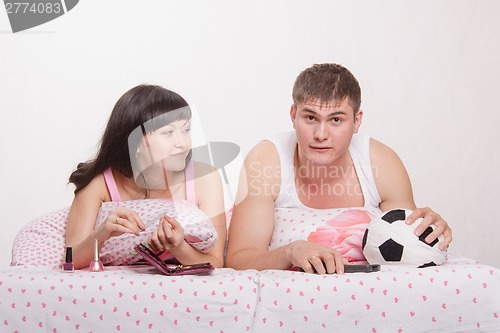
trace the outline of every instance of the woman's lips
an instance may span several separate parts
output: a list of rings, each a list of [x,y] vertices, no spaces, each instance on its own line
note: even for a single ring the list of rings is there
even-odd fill
[[[173,154],[169,155],[172,157],[184,157],[188,154],[186,153],[188,152],[184,151],[179,153]]]

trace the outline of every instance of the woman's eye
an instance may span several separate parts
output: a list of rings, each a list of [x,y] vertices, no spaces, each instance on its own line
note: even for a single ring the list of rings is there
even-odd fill
[[[172,135],[173,131],[166,131],[161,133],[164,135]]]
[[[187,128],[183,130],[185,134],[186,133],[189,133],[191,129],[189,128]]]

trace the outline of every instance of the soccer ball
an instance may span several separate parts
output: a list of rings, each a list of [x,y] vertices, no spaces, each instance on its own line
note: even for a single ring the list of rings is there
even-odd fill
[[[395,209],[382,213],[379,217],[372,220],[368,226],[365,232],[362,243],[362,249],[367,261],[371,264],[395,264],[415,266],[420,268],[424,267],[440,265],[446,260],[446,251],[441,251],[438,246],[439,241],[443,241],[443,235],[439,236],[439,238],[428,244],[424,240],[433,230],[434,226],[429,227],[419,236],[415,236],[414,231],[421,222],[422,218],[418,219],[411,225],[406,225],[405,220],[412,212],[411,210]]]

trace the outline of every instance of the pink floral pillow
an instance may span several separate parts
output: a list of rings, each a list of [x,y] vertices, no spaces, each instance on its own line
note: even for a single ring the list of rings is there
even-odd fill
[[[333,248],[340,252],[343,256],[351,262],[357,262],[366,260],[362,252],[362,241],[365,230],[372,219],[380,213],[379,209],[356,208],[334,209],[312,209],[306,210],[295,208],[277,208],[275,211],[275,228],[270,244],[269,249],[273,249],[290,243],[297,240],[306,240],[323,244]]]
[[[112,238],[105,242],[100,254],[104,265],[126,265],[137,261],[141,258],[134,249],[134,245],[140,242],[146,242],[150,233],[157,227],[160,217],[164,215],[172,216],[180,222],[184,229],[186,241],[197,250],[206,253],[214,246],[217,239],[217,234],[210,219],[204,212],[185,201],[176,201],[158,199],[138,200],[119,202],[106,202],[102,204],[97,220],[96,225],[104,222],[110,211],[119,205],[137,212],[146,225],[146,230],[141,232],[139,236],[128,234]],[[65,232],[69,208],[64,209],[44,215],[34,220],[23,227],[14,240],[11,265],[21,265],[44,266],[56,268],[61,267],[65,250]],[[168,259],[172,257],[168,252],[163,254],[162,259]]]

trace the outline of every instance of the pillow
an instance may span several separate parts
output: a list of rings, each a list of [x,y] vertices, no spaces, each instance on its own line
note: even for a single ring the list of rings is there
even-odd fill
[[[52,212],[39,217],[22,227],[22,228],[15,237],[12,249],[12,258],[11,265],[24,265],[54,267],[60,268],[64,258],[65,248],[65,239],[66,223],[69,211],[69,207]]]
[[[306,210],[297,208],[275,208],[275,226],[272,238],[269,247],[270,250],[283,246],[297,240],[306,240],[323,244],[332,248],[340,252],[342,256],[352,262],[366,261],[361,249],[363,236],[366,228],[370,222],[372,218],[379,214],[380,210],[373,208],[313,209]]]
[[[217,234],[210,219],[203,211],[185,201],[177,201],[158,199],[150,199],[119,202],[106,202],[102,204],[96,222],[96,226],[104,222],[110,211],[117,206],[121,206],[133,210],[138,213],[146,226],[146,231],[141,232],[139,236],[132,234],[124,234],[120,236],[111,238],[104,243],[100,254],[101,260],[105,265],[127,265],[137,261],[142,258],[133,248],[136,243],[147,242],[149,234],[157,227],[161,216],[168,215],[176,218],[183,227],[186,241],[197,250],[206,253],[214,246],[217,239]],[[64,260],[66,223],[69,211],[69,207],[39,217],[23,227],[14,240],[11,265],[49,266],[55,268],[60,268]],[[173,257],[170,253],[166,252],[161,257],[165,260]]]

